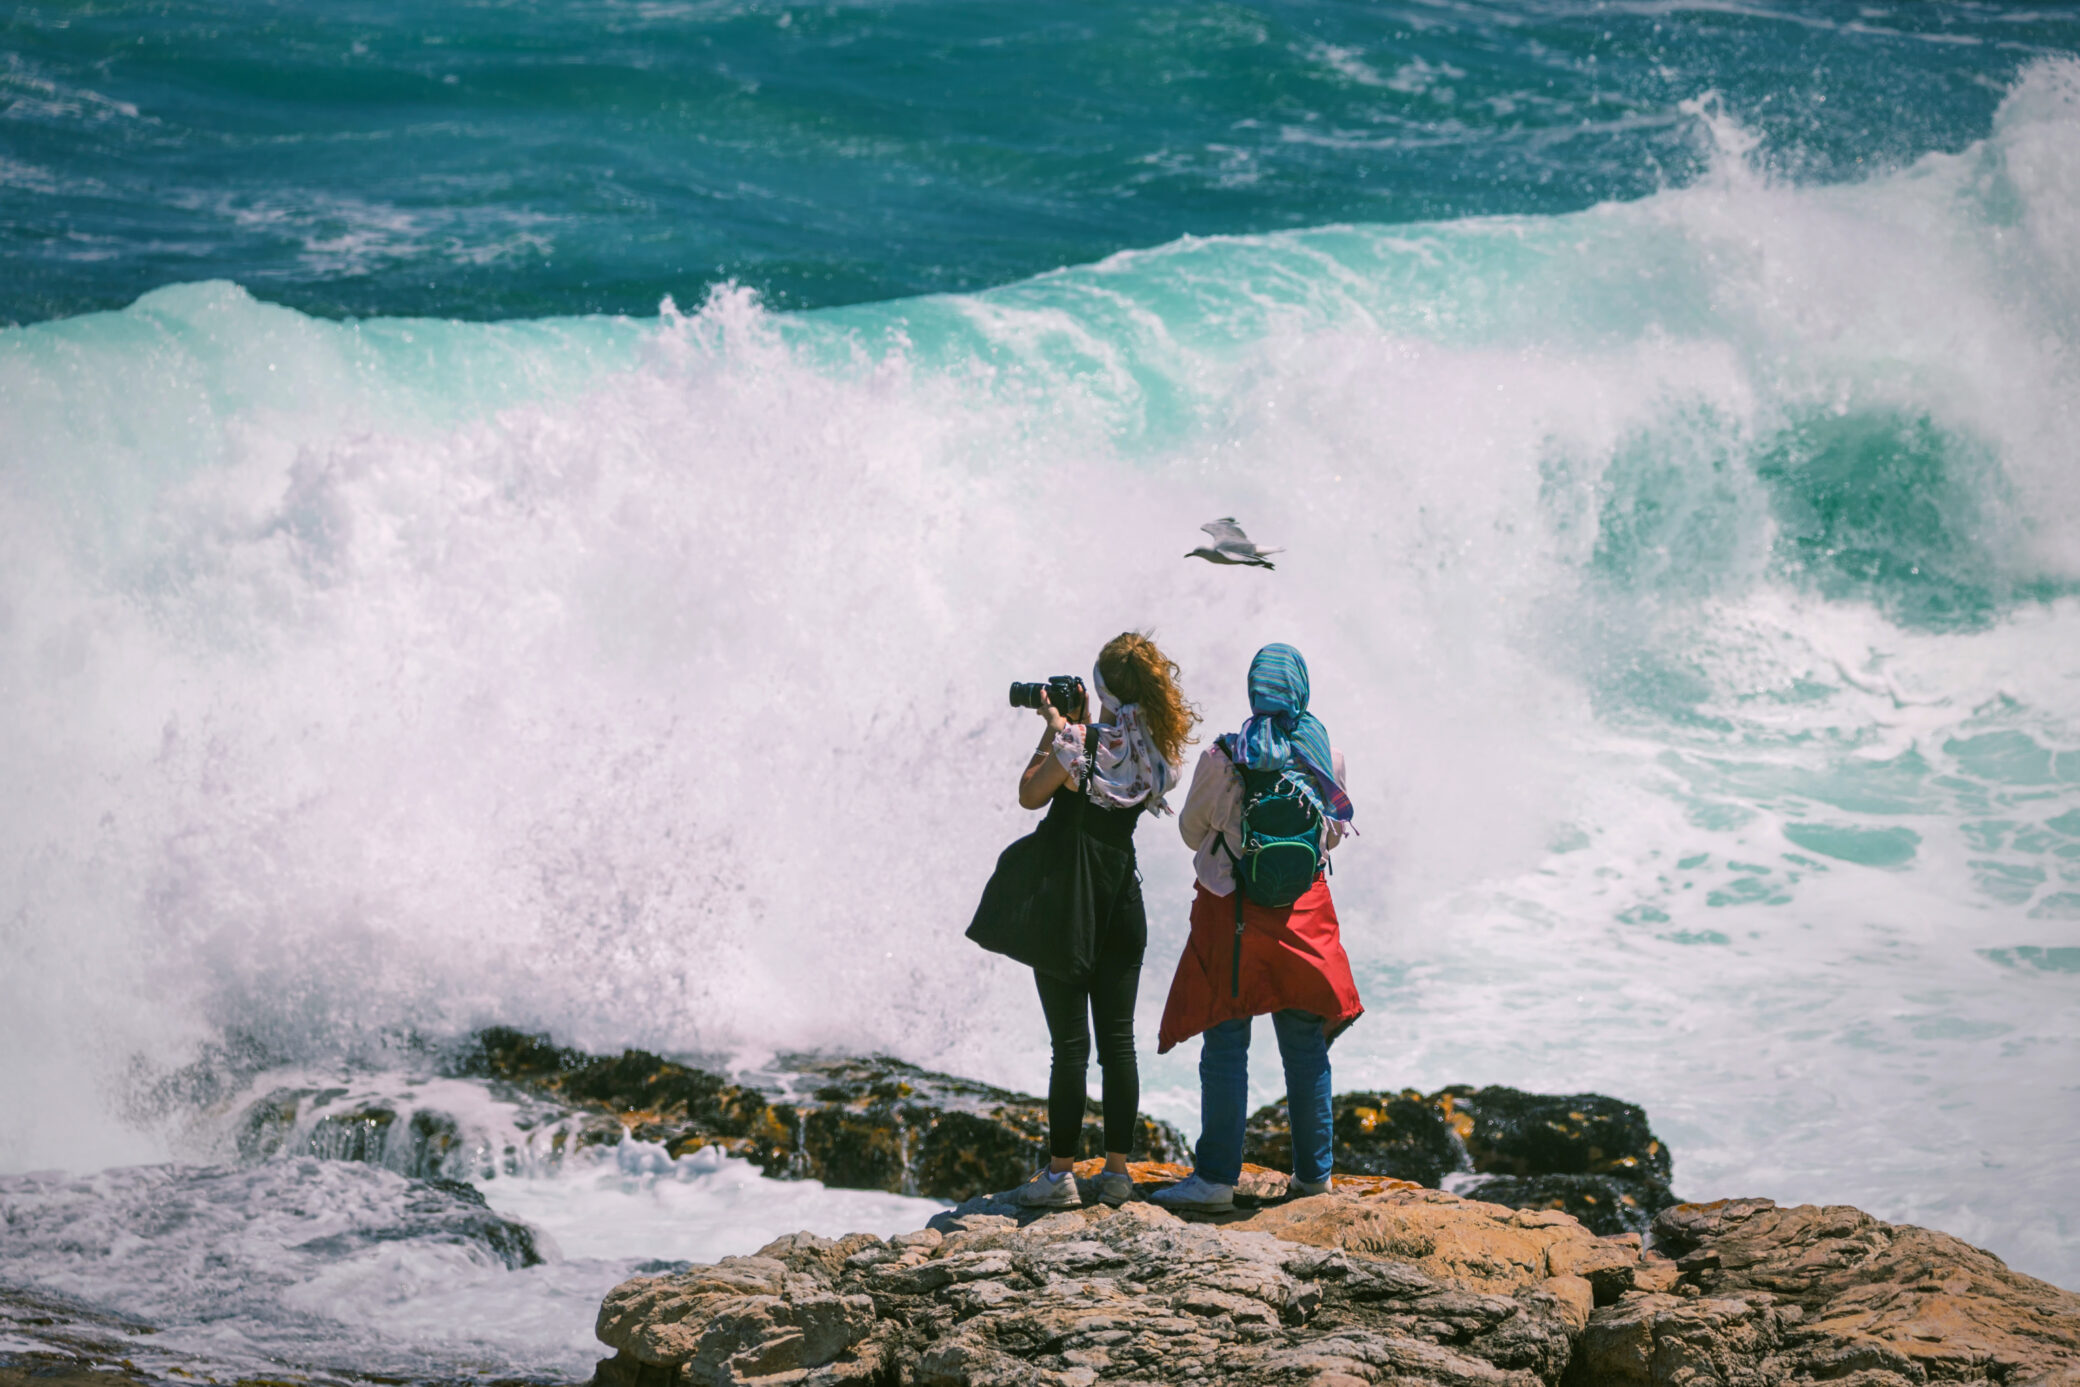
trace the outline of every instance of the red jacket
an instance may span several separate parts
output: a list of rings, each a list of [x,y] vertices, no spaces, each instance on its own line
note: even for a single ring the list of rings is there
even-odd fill
[[[1364,1013],[1347,958],[1340,941],[1340,928],[1326,878],[1322,876],[1292,907],[1270,908],[1245,901],[1239,983],[1236,987],[1234,896],[1218,896],[1198,884],[1191,913],[1191,933],[1173,980],[1159,1031],[1159,1054],[1223,1021],[1297,1008],[1323,1016],[1331,1039]]]

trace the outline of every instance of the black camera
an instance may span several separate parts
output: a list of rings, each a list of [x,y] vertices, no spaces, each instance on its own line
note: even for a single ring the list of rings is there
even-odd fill
[[[1010,685],[1009,700],[1011,707],[1039,709],[1043,692],[1056,710],[1072,721],[1080,719],[1085,711],[1086,694],[1084,682],[1077,675],[1053,676],[1045,682],[1014,682]]]

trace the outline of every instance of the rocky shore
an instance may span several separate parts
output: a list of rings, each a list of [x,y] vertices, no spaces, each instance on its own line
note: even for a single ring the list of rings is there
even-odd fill
[[[339,1087],[276,1088],[245,1106],[234,1124],[238,1157],[250,1168],[317,1157],[380,1164],[408,1178],[410,1225],[516,1271],[540,1262],[533,1229],[492,1212],[473,1181],[592,1148],[648,1142],[647,1161],[717,1148],[776,1177],[940,1197],[953,1206],[899,1237],[794,1235],[714,1264],[656,1263],[606,1296],[595,1332],[614,1353],[597,1366],[597,1387],[900,1387],[1092,1387],[1101,1382],[1530,1387],[1760,1387],[1825,1382],[1874,1387],[1963,1382],[2080,1387],[2080,1297],[2007,1269],[1995,1256],[1936,1231],[1886,1224],[1850,1207],[1781,1208],[1762,1198],[1685,1204],[1671,1190],[1672,1157],[1637,1106],[1599,1094],[1539,1095],[1504,1087],[1352,1092],[1334,1099],[1335,1187],[1323,1196],[1290,1197],[1290,1131],[1282,1103],[1254,1113],[1234,1212],[1180,1219],[1147,1198],[1188,1171],[1177,1130],[1145,1117],[1132,1200],[1116,1210],[1092,1203],[1095,1158],[1078,1167],[1085,1208],[1040,1215],[1008,1199],[1042,1156],[1043,1100],[883,1058],[798,1055],[736,1078],[638,1050],[597,1057],[515,1030],[480,1032],[384,1098]],[[153,1329],[47,1296],[0,1293],[0,1379],[165,1382],[222,1374],[129,1357]],[[487,1088],[517,1117],[488,1134],[465,1113]],[[1095,1104],[1084,1151],[1098,1150]]]
[[[1016,1186],[1044,1157],[1047,1120],[1045,1100],[880,1056],[783,1055],[758,1076],[734,1078],[638,1049],[603,1057],[556,1045],[546,1036],[497,1027],[477,1033],[442,1060],[448,1076],[484,1080],[526,1105],[537,1137],[531,1157],[554,1162],[575,1151],[632,1140],[657,1143],[674,1159],[710,1147],[747,1160],[768,1176],[957,1201]],[[1644,1232],[1655,1213],[1680,1201],[1670,1189],[1671,1158],[1638,1106],[1598,1094],[1547,1095],[1461,1085],[1435,1091],[1351,1092],[1335,1098],[1335,1169],[1441,1187],[1509,1206],[1565,1210],[1597,1233]],[[281,1088],[249,1104],[238,1122],[237,1149],[249,1163],[289,1152],[380,1164],[417,1178],[471,1180],[513,1172],[521,1153],[475,1148],[451,1113],[342,1099],[342,1089]],[[1257,1111],[1248,1124],[1244,1158],[1273,1170],[1290,1167],[1288,1118],[1281,1102]],[[1190,1161],[1187,1142],[1173,1125],[1143,1114],[1137,1153],[1152,1163]],[[1089,1103],[1082,1145],[1085,1157],[1103,1151],[1099,1107]]]
[[[555,1161],[574,1151],[631,1140],[657,1143],[674,1159],[710,1147],[747,1160],[768,1176],[957,1201],[1016,1186],[1045,1157],[1046,1101],[885,1057],[782,1055],[758,1077],[734,1078],[638,1049],[603,1057],[556,1045],[546,1036],[496,1027],[478,1033],[442,1061],[448,1076],[485,1080],[527,1105],[538,1137],[531,1158]],[[1435,1091],[1353,1092],[1335,1098],[1335,1168],[1347,1174],[1390,1177],[1506,1205],[1567,1211],[1597,1233],[1644,1232],[1655,1213],[1680,1201],[1670,1188],[1671,1158],[1638,1106],[1598,1094],[1545,1095],[1461,1085]],[[344,1089],[282,1088],[251,1102],[238,1123],[237,1150],[249,1162],[289,1152],[380,1164],[418,1178],[472,1180],[513,1172],[521,1153],[473,1148],[453,1116],[437,1110],[339,1101]],[[1281,1102],[1257,1111],[1248,1124],[1244,1158],[1273,1170],[1290,1167],[1288,1118]],[[1190,1161],[1187,1142],[1173,1125],[1143,1114],[1137,1154],[1151,1162]],[[1088,1109],[1081,1154],[1103,1151],[1099,1107]]]
[[[789,1236],[751,1255],[623,1283],[604,1300],[596,1333],[615,1352],[597,1370],[599,1387],[895,1387],[1090,1387],[1098,1382],[1430,1387],[1762,1387],[1822,1381],[1854,1387],[1908,1387],[1948,1381],[2067,1387],[2080,1382],[2080,1297],[2007,1269],[1996,1257],[1940,1232],[1885,1224],[1850,1207],[1779,1207],[1765,1199],[1674,1205],[1653,1218],[1648,1234],[1596,1235],[1565,1212],[1506,1208],[1385,1177],[1340,1178],[1331,1194],[1283,1201],[1275,1174],[1258,1169],[1259,1207],[1214,1220],[1185,1220],[1143,1200],[1024,1218],[1004,1201],[979,1200],[896,1238]],[[1135,1169],[1141,1190],[1183,1173],[1151,1164]]]
[[[711,1147],[748,1161],[773,1179],[817,1179],[831,1186],[957,1200],[1020,1182],[1041,1156],[1047,1129],[1046,1100],[881,1057],[781,1055],[757,1085],[637,1049],[606,1057],[557,1046],[546,1036],[493,1027],[444,1058],[444,1074],[482,1080],[527,1105],[542,1139],[532,1156],[552,1162],[574,1151],[632,1140],[659,1143],[673,1159]],[[336,1102],[343,1090],[285,1087],[251,1103],[239,1119],[238,1150],[246,1161],[266,1159],[284,1150],[382,1164],[414,1177],[473,1179],[511,1172],[520,1153],[472,1150],[454,1117],[440,1111]],[[1138,1145],[1152,1160],[1185,1158],[1185,1140],[1174,1126],[1143,1115]],[[1101,1112],[1093,1101],[1083,1141],[1087,1155],[1102,1152]]]
[[[1820,1381],[1867,1387],[1963,1382],[2080,1387],[2080,1297],[2009,1270],[1994,1256],[1940,1232],[1886,1224],[1847,1206],[1781,1208],[1764,1199],[1685,1204],[1671,1191],[1671,1156],[1637,1106],[1598,1094],[1538,1095],[1503,1087],[1344,1093],[1334,1100],[1336,1186],[1328,1195],[1289,1199],[1290,1130],[1282,1103],[1253,1114],[1235,1212],[1180,1219],[1146,1197],[1187,1172],[1183,1138],[1165,1123],[1143,1119],[1150,1160],[1134,1165],[1135,1199],[1115,1210],[1094,1203],[1095,1159],[1078,1167],[1086,1208],[1039,1216],[1007,1198],[1042,1155],[1043,1100],[880,1058],[786,1056],[762,1085],[736,1081],[640,1051],[596,1058],[516,1031],[479,1035],[450,1071],[493,1080],[562,1112],[558,1140],[574,1147],[636,1138],[678,1155],[715,1145],[772,1175],[958,1200],[927,1227],[897,1237],[792,1235],[747,1256],[626,1281],[601,1306],[599,1387],[1013,1387],[1089,1387],[1097,1383],[1399,1384],[1403,1387],[1764,1387]],[[1094,1104],[1085,1155],[1098,1151]]]
[[[1006,1198],[1042,1158],[1044,1100],[879,1057],[786,1056],[758,1075],[734,1078],[638,1050],[597,1057],[519,1031],[486,1030],[447,1058],[446,1074],[482,1080],[527,1106],[551,1156],[627,1140],[656,1143],[673,1157],[714,1146],[775,1177],[938,1197],[955,1203],[926,1227],[897,1237],[792,1235],[749,1255],[626,1281],[601,1306],[599,1387],[898,1387],[1089,1387],[1100,1382],[1530,1387],[1763,1387],[1812,1382],[1881,1387],[1957,1382],[2080,1386],[2080,1300],[1944,1233],[1886,1224],[1847,1206],[1781,1208],[1764,1199],[1685,1203],[1671,1190],[1672,1158],[1638,1106],[1598,1094],[1539,1095],[1499,1086],[1342,1093],[1334,1101],[1336,1187],[1327,1195],[1289,1199],[1290,1131],[1283,1103],[1251,1116],[1237,1210],[1215,1218],[1178,1218],[1146,1197],[1187,1172],[1185,1142],[1172,1126],[1145,1116],[1133,1201],[1037,1217]],[[241,1123],[240,1153],[263,1160],[294,1139],[306,1153],[379,1162],[427,1179],[470,1175],[454,1123],[438,1111],[336,1106],[326,1091],[279,1090],[251,1105]],[[1099,1152],[1095,1103],[1083,1151]]]

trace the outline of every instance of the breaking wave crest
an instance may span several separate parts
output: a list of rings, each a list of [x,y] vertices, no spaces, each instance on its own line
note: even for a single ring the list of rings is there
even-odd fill
[[[1078,668],[1118,629],[1154,629],[1216,727],[1238,721],[1248,652],[1275,637],[1308,651],[1324,716],[1352,764],[1363,837],[1337,887],[1382,1015],[1492,1026],[1495,1076],[1528,1083],[1555,1060],[1532,1013],[1465,1015],[1420,988],[1421,958],[1542,911],[1553,930],[1518,943],[1516,987],[1565,976],[1621,907],[1688,939],[1733,939],[1699,901],[1606,901],[1610,873],[1666,874],[1689,836],[1797,823],[1807,862],[1858,863],[1912,929],[2056,952],[2080,915],[2062,857],[2005,839],[1976,858],[1938,844],[2000,816],[2005,770],[1972,772],[1977,736],[2045,758],[2033,823],[2080,803],[2072,693],[2080,523],[2070,451],[2080,416],[2080,63],[2030,68],[1983,142],[1851,185],[1799,187],[1749,167],[1737,128],[1700,103],[1721,155],[1696,185],[1573,214],[1184,241],[986,292],[780,316],[737,291],[649,320],[320,322],[216,282],[157,290],[126,310],[0,332],[6,439],[0,482],[0,715],[20,734],[0,746],[0,930],[14,964],[0,983],[0,1102],[57,1117],[0,1133],[0,1166],[93,1165],[165,1155],[181,1114],[263,1066],[367,1056],[491,1022],[550,1029],[567,1042],[755,1059],[778,1047],[870,1048],[1033,1087],[1044,1062],[1028,979],[957,940],[995,851],[1022,828],[1008,790],[1030,727],[1002,707],[1004,682]],[[1199,520],[1232,513],[1288,552],[1274,580],[1181,562]],[[1802,822],[1822,780],[1914,752],[1905,800]],[[1863,923],[1737,872],[1715,885],[1852,955]],[[1351,1083],[1483,1079],[1384,1036],[1339,1058]],[[1681,1013],[1695,950],[1628,954],[1633,1005]],[[1143,838],[1151,901],[1182,901],[1188,870],[1156,825]],[[1714,1132],[1694,1169],[1730,1178],[1762,1138]],[[1674,1064],[1610,1086],[1649,1105],[1697,1078]],[[1999,1015],[2014,956],[1965,1007],[1967,1030]],[[2026,1045],[1987,1093],[2036,1082],[2044,1054]],[[1183,911],[1157,910],[1154,957],[1175,952]],[[1893,995],[1879,965],[1850,995]]]

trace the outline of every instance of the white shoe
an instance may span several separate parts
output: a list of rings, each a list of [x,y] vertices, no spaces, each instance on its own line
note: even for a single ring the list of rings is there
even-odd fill
[[[1106,1205],[1117,1207],[1132,1200],[1134,1185],[1131,1175],[1121,1172],[1101,1171],[1094,1181],[1097,1197]]]
[[[1151,1194],[1151,1201],[1169,1210],[1211,1213],[1228,1212],[1234,1208],[1234,1186],[1206,1181],[1195,1172],[1182,1182]]]
[[[1305,1181],[1295,1177],[1289,1181],[1288,1192],[1290,1197],[1295,1198],[1307,1197],[1329,1193],[1332,1188],[1332,1178],[1325,1178],[1320,1181]]]
[[[1058,1180],[1044,1169],[1016,1190],[1012,1198],[1021,1206],[1031,1208],[1073,1209],[1082,1207],[1082,1201],[1074,1173],[1064,1172]]]

